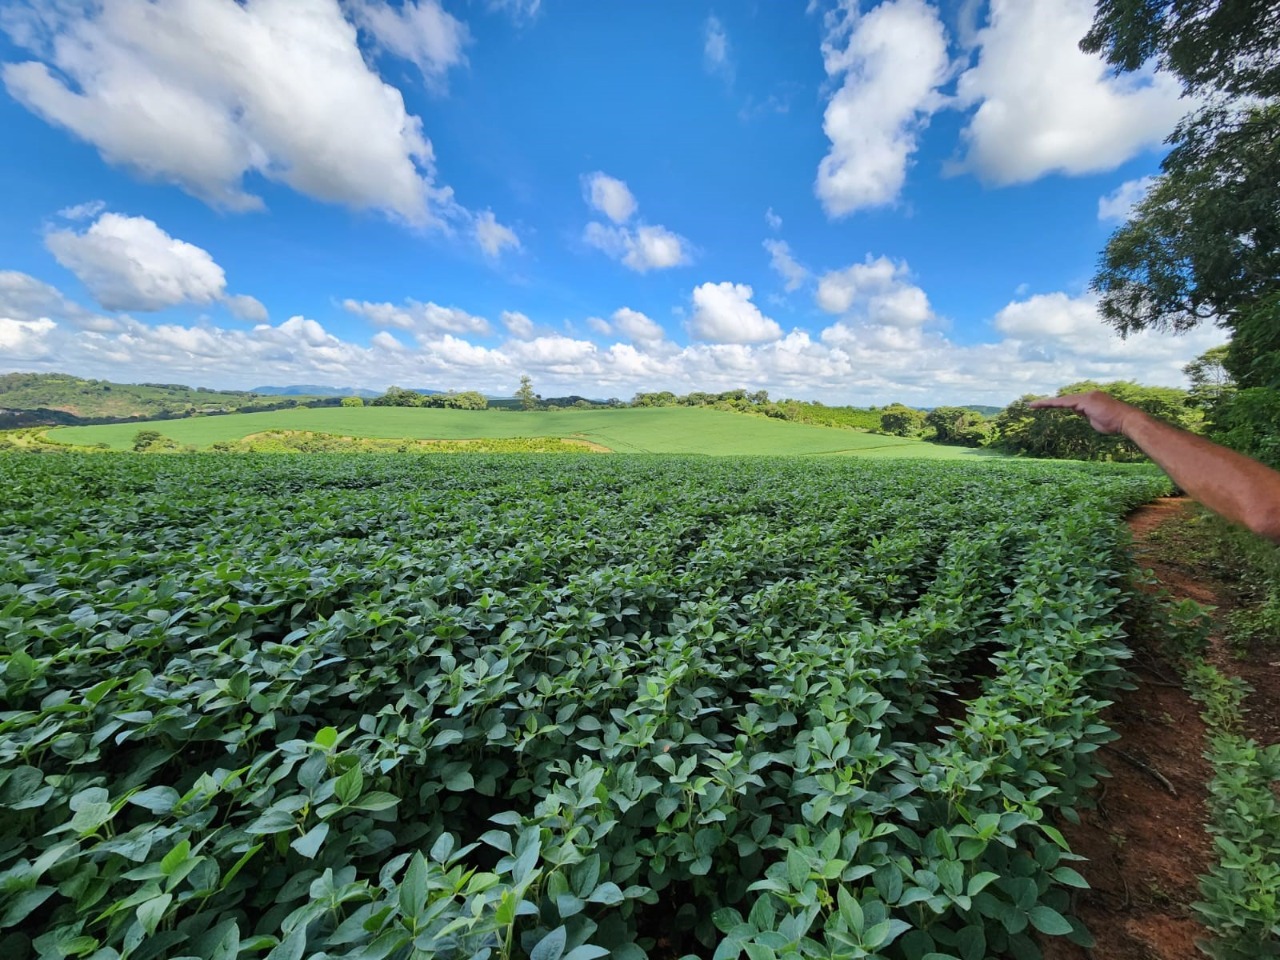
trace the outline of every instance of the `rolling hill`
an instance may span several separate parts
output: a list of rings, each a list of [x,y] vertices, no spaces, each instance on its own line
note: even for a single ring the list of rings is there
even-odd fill
[[[306,395],[268,396],[246,391],[226,391],[158,383],[127,384],[81,378],[65,374],[9,373],[0,376],[0,428],[177,417],[252,409],[267,410],[309,401],[327,402],[321,398]]]

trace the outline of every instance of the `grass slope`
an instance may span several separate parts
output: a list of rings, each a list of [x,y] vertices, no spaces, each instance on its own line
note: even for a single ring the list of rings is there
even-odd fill
[[[715,410],[696,408],[643,408],[619,410],[512,412],[383,407],[303,409],[158,422],[145,425],[182,444],[203,448],[270,430],[302,430],[343,436],[450,440],[525,437],[561,437],[587,440],[621,453],[699,453],[715,455],[831,455],[906,456],[950,459],[982,455],[977,451],[832,428],[805,425]],[[79,445],[104,443],[117,450],[130,450],[138,423],[59,428],[48,432],[53,441]]]

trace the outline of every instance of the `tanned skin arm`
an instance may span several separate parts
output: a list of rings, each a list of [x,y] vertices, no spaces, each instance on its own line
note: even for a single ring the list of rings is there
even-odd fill
[[[1192,497],[1213,511],[1275,542],[1280,542],[1280,474],[1253,459],[1159,420],[1132,406],[1099,391],[1041,399],[1029,404],[1034,408],[1065,408],[1085,416],[1096,431],[1107,434],[1121,433],[1130,439]]]

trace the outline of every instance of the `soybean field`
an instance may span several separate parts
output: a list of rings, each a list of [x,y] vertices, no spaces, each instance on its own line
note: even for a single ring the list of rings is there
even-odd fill
[[[301,408],[258,413],[58,428],[47,433],[57,443],[90,446],[101,443],[116,451],[130,450],[138,430],[153,429],[179,444],[206,450],[218,443],[235,443],[273,432],[307,432],[332,437],[438,440],[450,441],[525,438],[565,438],[588,442],[610,451],[625,453],[694,453],[716,455],[836,455],[960,459],[991,455],[985,451],[825,426],[802,424],[720,410],[681,407],[543,411],[461,410],[391,407],[331,408]]]
[[[72,454],[0,459],[0,957],[8,958],[351,960],[438,958],[505,960],[872,958],[923,960],[1037,957],[1042,937],[1091,938],[1070,912],[1070,890],[1084,884],[1058,826],[1072,820],[1100,772],[1097,749],[1113,737],[1100,714],[1125,679],[1126,511],[1168,490],[1156,471],[1067,464],[776,458]]]

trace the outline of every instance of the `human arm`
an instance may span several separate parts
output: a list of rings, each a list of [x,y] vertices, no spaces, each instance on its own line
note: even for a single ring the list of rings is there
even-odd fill
[[[1189,495],[1213,511],[1273,541],[1280,542],[1280,474],[1253,459],[1162,421],[1101,391],[1035,400],[1029,405],[1034,408],[1065,408],[1085,416],[1094,429],[1102,433],[1120,433],[1127,437],[1155,462]]]

